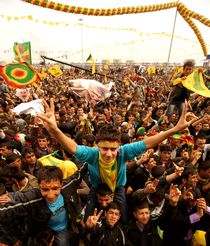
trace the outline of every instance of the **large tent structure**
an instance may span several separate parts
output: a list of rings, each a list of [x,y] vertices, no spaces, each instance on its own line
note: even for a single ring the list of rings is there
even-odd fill
[[[133,1],[129,0],[115,1],[96,1],[56,0],[53,2],[41,0],[9,0],[5,1],[0,1],[0,20],[2,27],[0,51],[1,59],[7,62],[13,61],[14,57],[12,47],[14,42],[18,42],[31,41],[33,63],[40,62],[40,55],[44,55],[72,62],[84,63],[90,53],[99,62],[106,60],[134,61],[137,63],[153,62],[158,63],[164,62],[181,63],[186,59],[194,59],[198,65],[207,55],[210,50],[210,13],[209,15],[210,3],[208,0],[190,1],[185,0],[173,2],[163,0]]]

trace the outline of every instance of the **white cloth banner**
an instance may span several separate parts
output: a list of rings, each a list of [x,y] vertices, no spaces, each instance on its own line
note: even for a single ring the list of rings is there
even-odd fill
[[[19,104],[19,105],[12,109],[13,112],[18,115],[23,114],[28,114],[35,115],[40,113],[44,113],[44,106],[43,108],[42,100],[40,99],[36,99],[38,100],[34,100],[29,102]]]
[[[103,100],[111,95],[111,89],[114,84],[114,82],[110,82],[110,83],[105,85],[95,80],[81,79],[77,79],[75,80],[69,80],[70,85],[71,83],[71,88],[73,92],[81,97],[85,97],[87,101],[91,100],[99,101]]]

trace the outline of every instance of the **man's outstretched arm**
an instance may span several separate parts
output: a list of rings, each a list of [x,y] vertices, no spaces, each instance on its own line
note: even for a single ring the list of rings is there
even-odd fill
[[[37,117],[41,119],[43,122],[44,126],[50,135],[58,141],[66,150],[72,154],[74,154],[77,148],[77,143],[72,139],[68,137],[58,128],[55,117],[54,112],[55,112],[54,107],[54,102],[52,98],[50,100],[50,107],[44,100],[43,103],[45,108],[45,112],[46,113],[37,115]]]
[[[189,127],[193,122],[197,120],[197,117],[191,113],[187,113],[188,104],[189,103],[185,102],[185,105],[181,116],[178,122],[174,127],[170,129],[160,133],[154,136],[146,138],[144,141],[147,148],[152,148],[154,147],[163,141],[170,136],[174,134],[179,132],[180,131]],[[194,118],[189,121],[186,119],[188,115],[190,115]]]

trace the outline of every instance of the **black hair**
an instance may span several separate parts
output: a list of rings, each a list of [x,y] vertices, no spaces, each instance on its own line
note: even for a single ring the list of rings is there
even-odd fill
[[[112,191],[106,183],[102,183],[100,184],[99,184],[96,190],[96,194],[100,196],[112,195],[114,193]]]
[[[166,189],[163,187],[158,185],[156,189],[156,192],[149,194],[149,196],[151,200],[156,199],[158,199],[163,200],[165,197]]]
[[[199,139],[206,139],[207,137],[207,135],[203,132],[199,132],[194,138],[195,142],[196,141]]]
[[[13,165],[8,165],[4,167],[1,171],[1,173],[0,173],[2,178],[4,179],[5,178],[9,178],[9,179],[13,178],[17,180],[18,181],[20,181],[24,179],[26,175],[25,176],[25,172],[19,167],[12,164]]]
[[[49,140],[49,136],[46,134],[41,134],[36,137],[39,139],[45,139],[45,137],[48,141]]]
[[[34,152],[33,148],[29,147],[25,147],[23,148],[21,154],[23,158],[24,156],[25,158],[26,154],[30,153],[34,153]]]
[[[185,167],[183,172],[181,176],[182,178],[187,180],[191,174],[192,175],[197,174],[197,172],[194,168],[190,167]]]
[[[98,135],[96,137],[96,142],[100,142],[98,141],[102,140],[112,141],[116,141],[120,142],[121,138],[121,134],[119,130],[114,126],[107,124],[103,126],[102,126],[99,131]]]
[[[110,209],[115,209],[120,211],[120,215],[121,214],[121,210],[118,202],[114,201],[109,204],[108,205],[105,209],[105,211],[108,211]]]
[[[122,145],[130,143],[130,136],[126,133],[121,133],[121,143]]]
[[[63,178],[63,174],[60,168],[53,166],[44,166],[46,167],[42,167],[39,171],[37,177],[39,185],[41,182],[42,181],[49,182],[57,180],[61,182],[62,182]]]
[[[19,159],[17,158],[21,159],[21,156],[17,154],[14,153],[10,154],[7,158],[6,156],[6,160],[5,160],[7,164],[9,164],[13,162],[17,159]]]
[[[6,188],[4,184],[2,183],[0,183],[0,196],[4,194],[6,194]]]
[[[59,113],[60,118],[61,117],[65,115],[66,115],[66,111],[65,110],[61,110]]]
[[[190,67],[194,67],[195,66],[195,62],[192,60],[186,60],[183,65],[183,68],[188,67],[186,66]]]
[[[86,134],[84,137],[84,138],[88,143],[93,144],[94,144],[95,140],[95,136],[92,134]]]
[[[153,167],[152,166],[151,173],[151,174],[153,178],[157,178],[161,177],[164,173],[165,171],[165,167],[161,165],[157,165]]]
[[[198,167],[198,171],[203,170],[205,171],[209,169],[210,167],[210,160],[205,160],[207,161],[201,161],[203,162],[199,163]]]
[[[162,144],[159,149],[161,151],[159,152],[167,151],[171,151],[171,146],[168,144]]]
[[[7,147],[7,149],[14,149],[14,146],[12,142],[10,141],[6,141],[1,143],[0,142],[0,147]]]
[[[133,203],[132,208],[133,212],[135,212],[139,209],[141,209],[148,208],[149,210],[149,204],[147,200],[145,199],[140,199],[138,200],[137,200]]]

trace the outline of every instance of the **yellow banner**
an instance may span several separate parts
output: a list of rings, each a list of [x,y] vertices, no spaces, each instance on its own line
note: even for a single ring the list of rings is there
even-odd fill
[[[48,72],[52,75],[57,78],[61,76],[63,73],[59,66],[57,65],[55,65],[51,67],[48,69]]]
[[[188,76],[187,77],[186,79],[181,81],[184,87],[202,96],[206,97],[210,97],[210,91],[206,86],[203,80],[202,73],[197,71],[196,69],[193,73]]]
[[[63,176],[64,180],[65,179],[73,174],[78,169],[76,165],[71,161],[67,160],[61,160],[52,156],[51,154],[44,156],[38,159],[39,162],[44,166],[54,166],[58,167],[62,170]]]

